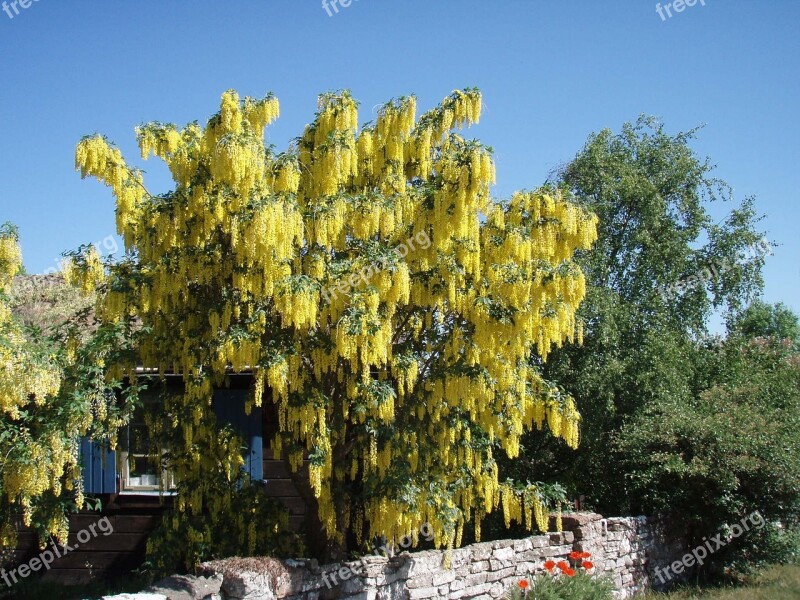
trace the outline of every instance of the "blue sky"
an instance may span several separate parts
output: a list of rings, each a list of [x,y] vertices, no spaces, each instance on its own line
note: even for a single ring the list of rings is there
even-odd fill
[[[790,1],[703,0],[663,21],[651,0],[578,1],[358,0],[329,17],[319,0],[160,1],[108,2],[36,0],[11,18],[0,11],[0,221],[10,220],[20,226],[25,264],[30,273],[54,267],[61,252],[114,234],[113,202],[108,190],[92,180],[82,181],[73,166],[74,146],[82,135],[100,131],[118,144],[130,162],[145,169],[150,190],[165,191],[169,182],[157,161],[140,162],[132,128],[143,121],[157,120],[182,124],[196,119],[202,122],[218,108],[220,94],[229,87],[254,97],[273,91],[281,101],[281,119],[268,129],[268,140],[282,150],[312,117],[319,92],[349,87],[361,102],[361,121],[371,120],[373,107],[391,98],[414,93],[422,110],[434,105],[453,89],[477,85],[484,93],[485,114],[470,134],[495,147],[498,170],[497,196],[540,185],[553,168],[571,159],[594,131],[609,127],[615,130],[641,113],[660,116],[671,133],[706,124],[693,147],[717,165],[716,174],[734,186],[736,199],[755,194],[768,238],[781,244],[767,260],[765,299],[784,302],[800,314],[800,211],[796,195],[800,188],[798,107],[800,103],[800,3]],[[721,219],[730,207],[712,206],[712,215]]]

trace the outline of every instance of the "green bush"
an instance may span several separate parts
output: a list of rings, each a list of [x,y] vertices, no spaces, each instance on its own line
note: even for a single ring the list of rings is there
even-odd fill
[[[700,544],[703,538],[721,532],[744,516],[759,511],[768,526],[748,532],[709,557],[702,574],[740,581],[761,564],[795,562],[798,552],[796,529],[800,520],[800,356],[783,340],[761,338],[753,340],[730,338],[716,349],[709,348],[705,365],[711,385],[694,399],[676,399],[651,405],[629,420],[614,438],[612,447],[616,462],[625,474],[627,490],[634,513],[665,513],[688,533],[687,548]]]
[[[736,584],[750,584],[759,578],[768,566],[776,564],[800,564],[800,527],[785,527],[778,523],[771,522],[761,529],[753,530],[736,545],[725,547],[714,564],[717,570],[716,575]]]
[[[303,556],[304,550],[302,539],[288,530],[288,516],[285,508],[276,501],[268,497],[258,485],[239,480],[230,485],[240,488],[230,492],[231,502],[224,510],[214,513],[206,510],[199,514],[173,509],[164,514],[161,523],[150,536],[147,543],[147,561],[143,568],[154,578],[165,576],[177,572],[189,572],[202,562],[234,556],[267,556],[281,558]]]

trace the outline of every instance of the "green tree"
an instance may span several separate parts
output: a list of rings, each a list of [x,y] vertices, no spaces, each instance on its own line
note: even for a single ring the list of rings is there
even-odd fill
[[[716,224],[709,214],[709,203],[730,201],[730,188],[712,176],[712,164],[698,157],[691,146],[696,130],[670,135],[656,119],[642,117],[616,134],[607,129],[591,136],[576,158],[555,174],[556,183],[570,192],[577,202],[599,215],[598,241],[592,250],[579,254],[578,261],[586,271],[590,287],[580,313],[587,325],[583,347],[565,346],[552,354],[542,368],[546,379],[560,382],[566,392],[575,397],[584,416],[580,448],[574,452],[533,432],[525,438],[517,472],[522,479],[543,473],[562,480],[574,495],[585,495],[587,504],[603,512],[616,514],[630,509],[624,474],[610,450],[610,439],[626,420],[646,407],[692,397],[695,392],[693,374],[698,340],[706,334],[706,326],[713,309],[736,312],[762,287],[761,270],[765,254],[751,250],[763,238],[755,229],[757,218],[750,198],[733,208],[722,222]]]
[[[749,339],[760,337],[771,337],[780,340],[787,339],[796,344],[800,341],[800,323],[797,315],[783,303],[771,304],[758,300],[749,305],[744,312],[734,318],[729,325],[730,334],[742,336]]]

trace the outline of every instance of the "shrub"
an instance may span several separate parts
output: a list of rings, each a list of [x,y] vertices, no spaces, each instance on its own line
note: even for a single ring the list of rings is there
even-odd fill
[[[633,510],[642,513],[667,513],[689,533],[689,547],[757,510],[769,526],[737,539],[720,552],[715,552],[703,567],[705,574],[739,580],[746,576],[750,567],[796,560],[798,546],[794,532],[800,520],[800,433],[800,371],[797,352],[780,340],[760,339],[748,341],[729,339],[716,352],[720,355],[707,363],[720,365],[709,379],[718,381],[691,401],[677,399],[650,406],[628,421],[614,438],[613,449],[625,475]]]
[[[304,555],[304,549],[301,538],[288,530],[288,518],[285,508],[272,499],[267,497],[257,484],[246,482],[243,477],[231,483],[217,483],[229,488],[223,492],[229,499],[224,509],[216,511],[205,511],[195,514],[174,509],[165,513],[160,524],[147,540],[147,561],[143,567],[153,578],[161,577],[176,572],[189,572],[202,562],[234,556],[267,556],[283,558]]]

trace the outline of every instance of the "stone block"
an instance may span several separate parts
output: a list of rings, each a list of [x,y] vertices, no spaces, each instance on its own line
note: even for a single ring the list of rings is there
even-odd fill
[[[482,572],[487,571],[490,567],[489,561],[485,560],[474,562],[470,565],[470,573],[478,573]]]
[[[429,598],[439,598],[439,587],[427,587],[425,588],[420,588],[410,589],[408,598],[411,600]]]
[[[522,561],[516,563],[515,568],[515,575],[520,576],[524,576],[535,573],[537,567],[537,563],[531,562]]]
[[[472,546],[472,561],[478,561],[488,559],[492,554],[493,547],[491,542],[483,542],[483,543],[479,543]]]
[[[516,573],[516,566],[512,565],[508,567],[500,570],[492,571],[488,572],[486,580],[488,582],[494,582],[513,575]]]
[[[532,539],[530,538],[526,538],[524,539],[515,541],[513,548],[514,552],[518,553],[529,550],[533,548]]]
[[[500,598],[503,594],[505,590],[503,584],[498,582],[491,587],[489,591],[489,595],[493,598]]]
[[[376,590],[369,590],[355,594],[341,597],[341,600],[377,600],[378,594]]]
[[[548,534],[549,541],[549,545],[553,546],[556,545],[562,545],[564,542],[563,534],[560,532],[556,532]]]
[[[430,587],[434,585],[433,581],[435,574],[433,573],[428,573],[424,574],[421,574],[417,576],[413,576],[407,580],[406,585],[409,589],[413,589],[420,588]]]
[[[465,592],[464,597],[468,598],[483,597],[486,595],[491,588],[492,584],[490,583],[482,583],[478,585],[468,586],[464,590]]]
[[[489,560],[490,566],[489,571],[497,571],[505,568],[513,564],[513,560],[497,560],[493,558]]]
[[[356,594],[361,592],[366,591],[366,586],[364,581],[360,578],[357,577],[346,580],[341,583],[340,588],[344,593],[349,594]]]
[[[451,570],[448,570],[432,575],[432,586],[440,586],[443,584],[448,584],[455,580],[455,572]]]
[[[162,594],[168,597],[172,600],[192,600],[201,599],[214,594],[219,594],[223,580],[223,576],[218,573],[207,577],[199,577],[183,575],[176,575],[163,579],[149,587],[145,592],[152,594]]]
[[[408,575],[412,577],[422,573],[429,573],[440,568],[443,563],[443,553],[434,551],[429,551],[416,554],[412,556],[412,564]]]
[[[498,560],[502,561],[506,561],[513,560],[515,555],[514,547],[507,546],[494,549],[492,554],[492,558]]]
[[[533,548],[542,548],[547,547],[550,545],[549,541],[549,537],[544,535],[539,536],[535,536],[530,538],[531,544]]]
[[[465,587],[469,588],[483,584],[487,579],[487,572],[482,572],[470,575],[465,578]]]

